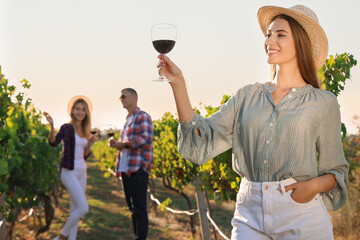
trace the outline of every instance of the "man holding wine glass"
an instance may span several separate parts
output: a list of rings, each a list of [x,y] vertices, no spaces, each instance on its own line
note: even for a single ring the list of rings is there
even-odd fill
[[[148,177],[153,165],[153,128],[151,116],[140,109],[137,105],[138,97],[137,92],[131,88],[126,88],[121,91],[120,99],[124,108],[128,111],[125,124],[118,141],[112,138],[109,141],[109,146],[117,149],[116,166],[116,170],[117,176],[121,176],[126,199],[129,209],[132,213],[132,217],[135,239],[140,240],[146,239],[148,230],[147,199],[147,195]]]

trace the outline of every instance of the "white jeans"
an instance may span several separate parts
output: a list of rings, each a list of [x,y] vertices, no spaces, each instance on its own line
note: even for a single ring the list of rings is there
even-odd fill
[[[85,215],[89,211],[89,207],[86,198],[85,193],[87,177],[87,168],[74,168],[74,170],[69,170],[65,168],[62,168],[61,173],[61,181],[66,188],[71,198],[70,211],[70,215],[68,219],[61,232],[61,235],[68,236],[68,240],[75,240],[77,235],[78,227],[78,223],[79,219]]]
[[[319,240],[329,240],[333,239],[332,224],[320,194],[317,194],[309,203],[298,203],[293,200],[291,196],[292,191],[285,192],[284,186],[297,182],[292,178],[277,182],[251,182],[244,178],[241,181],[240,189],[237,195],[236,207],[232,221],[233,226],[231,240],[268,240],[273,239],[290,240],[294,239]]]

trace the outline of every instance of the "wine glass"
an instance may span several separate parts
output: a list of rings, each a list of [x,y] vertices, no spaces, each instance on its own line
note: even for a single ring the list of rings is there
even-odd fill
[[[108,138],[109,136],[112,140],[115,134],[116,130],[116,129],[113,125],[106,125],[104,129],[106,133],[108,136]]]
[[[97,136],[98,130],[94,125],[91,129],[91,134],[95,136],[96,134]]]
[[[160,23],[152,26],[151,30],[151,34],[152,42],[154,47],[161,55],[162,56],[170,52],[173,48],[175,44],[177,35],[177,29],[175,25],[164,23]],[[161,75],[156,79],[153,81],[166,82],[171,82],[171,80],[167,79],[163,74],[159,74]],[[160,61],[158,65],[158,70],[160,70],[162,66],[161,61]]]

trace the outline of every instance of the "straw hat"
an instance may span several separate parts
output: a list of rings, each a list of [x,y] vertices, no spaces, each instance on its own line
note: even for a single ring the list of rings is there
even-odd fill
[[[317,17],[315,13],[310,9],[305,6],[301,5],[296,5],[289,8],[285,8],[273,6],[265,6],[260,8],[257,15],[260,26],[262,31],[265,36],[267,35],[267,30],[272,21],[275,16],[282,14],[289,16],[296,20],[304,29],[308,35],[310,39],[312,47],[312,51],[315,63],[316,70],[320,69],[324,63],[327,57],[328,53],[328,41],[326,35],[324,31],[320,25]]]
[[[87,103],[89,110],[90,114],[92,111],[92,104],[89,98],[85,96],[81,95],[77,95],[77,96],[72,97],[68,103],[67,107],[67,111],[70,116],[71,114],[71,109],[73,105],[77,100],[82,99]]]

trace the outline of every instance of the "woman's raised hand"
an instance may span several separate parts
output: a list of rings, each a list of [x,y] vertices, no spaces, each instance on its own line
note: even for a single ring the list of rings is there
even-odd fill
[[[180,121],[187,121],[192,119],[193,115],[193,111],[188,95],[184,78],[181,70],[165,55],[163,57],[160,54],[159,57],[163,67],[159,68],[159,74],[164,74],[167,79],[171,80],[170,84],[172,88],[176,104],[178,115]]]
[[[46,119],[50,124],[52,127],[54,124],[54,122],[52,118],[49,113],[45,112],[44,113],[44,117],[45,115]]]
[[[44,113],[44,117],[45,115],[46,119],[50,124],[49,140],[51,142],[55,142],[55,137],[54,126],[54,122],[52,118],[49,113],[45,112]]]
[[[164,74],[165,77],[170,80],[173,81],[171,84],[175,84],[180,81],[183,80],[183,76],[181,70],[165,55],[159,55],[158,57],[160,60],[162,64],[162,67],[159,68],[159,74]]]

